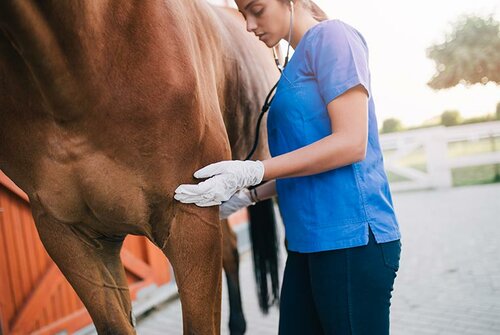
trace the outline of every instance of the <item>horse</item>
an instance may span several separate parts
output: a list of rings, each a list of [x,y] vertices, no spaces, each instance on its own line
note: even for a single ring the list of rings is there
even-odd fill
[[[245,321],[241,309],[238,275],[238,254],[233,233],[225,220],[218,220],[218,206],[203,208],[173,200],[174,189],[180,184],[199,182],[193,176],[194,171],[216,161],[243,158],[252,145],[259,108],[278,74],[269,50],[245,29],[244,21],[236,10],[212,6],[202,0],[100,1],[46,1],[21,0],[0,2],[0,169],[28,194],[37,231],[45,248],[85,305],[99,334],[135,334],[126,277],[119,256],[124,238],[129,234],[145,236],[163,251],[173,267],[182,307],[184,334],[216,334],[220,332],[221,279],[223,266],[227,276],[231,308],[229,327],[232,334],[245,333]],[[271,244],[262,255],[254,244],[254,257],[261,307],[265,311],[277,298],[277,274],[275,260],[270,257],[277,249]],[[251,220],[266,226],[272,222],[272,202],[253,205],[250,211]],[[252,159],[263,159],[269,156],[265,131],[258,133],[260,143]]]

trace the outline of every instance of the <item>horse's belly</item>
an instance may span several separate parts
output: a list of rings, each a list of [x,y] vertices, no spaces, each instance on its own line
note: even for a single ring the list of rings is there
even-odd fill
[[[79,223],[90,224],[95,229],[103,232],[144,233],[147,225],[149,214],[148,207],[144,190],[145,186],[141,181],[139,176],[101,153],[91,153],[71,164],[62,164],[51,161],[44,162],[41,166],[36,196],[47,212],[57,219],[67,223]]]

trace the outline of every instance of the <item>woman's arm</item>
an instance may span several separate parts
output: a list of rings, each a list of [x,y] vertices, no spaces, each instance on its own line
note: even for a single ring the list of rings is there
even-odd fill
[[[335,133],[310,145],[292,152],[263,161],[265,168],[264,179],[270,179],[273,173],[272,168],[281,172],[273,178],[300,176],[318,173],[338,167],[350,164],[363,159],[365,155],[367,136],[367,97],[366,92],[362,86],[357,86],[334,100],[327,106],[332,123],[332,129]],[[254,188],[254,196],[260,201],[275,197],[276,193],[276,180],[272,179]],[[284,164],[289,169],[285,172],[280,164]]]
[[[277,180],[273,179],[258,186],[254,188],[253,192],[254,192],[256,198],[258,198],[253,200],[256,200],[261,201],[269,199],[273,197],[277,194],[276,189],[276,181]]]
[[[234,194],[229,200],[222,202],[219,212],[219,219],[225,219],[237,211],[241,209],[249,206],[257,202],[265,200],[273,197],[276,195],[275,180],[271,180],[254,188],[251,190],[245,188]]]
[[[265,168],[263,181],[279,178],[305,176],[319,173],[354,163],[365,159],[368,134],[368,93],[362,85],[358,85],[331,101],[327,106],[332,126],[332,134],[309,145],[285,154],[262,161]]]
[[[218,205],[230,198],[238,189],[258,184],[262,181],[288,177],[304,176],[319,173],[353,163],[364,159],[366,151],[368,132],[368,94],[362,86],[359,85],[350,89],[330,102],[327,107],[332,126],[332,134],[307,146],[285,154],[261,162],[257,161],[224,161],[211,164],[195,172],[195,178],[209,178],[198,184],[182,184],[175,191],[174,199],[185,203],[193,203],[203,207]],[[263,195],[271,197],[276,191],[271,188]]]

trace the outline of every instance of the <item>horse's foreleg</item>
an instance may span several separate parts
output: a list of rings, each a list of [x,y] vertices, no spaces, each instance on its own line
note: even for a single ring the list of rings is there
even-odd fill
[[[226,275],[230,308],[229,326],[230,334],[233,335],[240,335],[245,333],[246,329],[246,323],[243,312],[242,306],[239,276],[239,255],[237,247],[237,241],[235,233],[231,229],[228,223],[228,220],[222,220],[223,238],[223,267]]]
[[[169,259],[173,267],[182,305],[184,334],[194,334],[198,335],[207,334],[220,334],[221,285],[222,263],[222,233],[218,213],[218,207],[200,208],[194,205],[179,204],[179,209],[172,220],[168,235],[162,243],[164,252]]]
[[[89,313],[99,334],[136,334],[132,323],[131,306],[130,298],[124,271],[119,255],[122,244],[124,238],[109,239],[89,231],[85,225],[70,225],[62,223],[43,213],[38,213],[35,217],[36,226],[43,244],[47,251],[81,299]]]

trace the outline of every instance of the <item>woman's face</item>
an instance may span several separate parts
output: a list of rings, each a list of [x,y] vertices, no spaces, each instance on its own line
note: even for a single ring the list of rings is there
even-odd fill
[[[290,22],[290,9],[289,5],[286,1],[274,0],[235,0],[239,10],[242,13],[246,20],[247,31],[254,33],[257,37],[269,47],[272,47],[279,43],[280,40],[288,37],[289,26]]]

